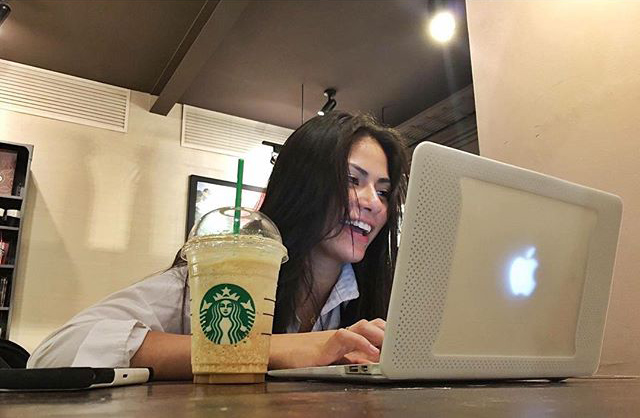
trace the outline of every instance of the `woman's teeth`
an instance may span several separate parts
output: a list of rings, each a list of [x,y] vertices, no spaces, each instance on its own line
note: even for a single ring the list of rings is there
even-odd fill
[[[372,226],[366,223],[359,220],[349,220],[344,222],[347,225],[349,225],[358,229],[364,236],[368,235],[371,231],[372,230]]]

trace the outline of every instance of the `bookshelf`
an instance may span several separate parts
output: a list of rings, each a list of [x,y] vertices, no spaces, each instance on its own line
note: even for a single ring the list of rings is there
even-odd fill
[[[8,339],[11,325],[12,309],[15,304],[14,297],[14,290],[16,286],[18,262],[20,254],[20,246],[26,206],[25,202],[29,183],[30,167],[33,151],[33,145],[6,142],[0,142],[0,338]]]

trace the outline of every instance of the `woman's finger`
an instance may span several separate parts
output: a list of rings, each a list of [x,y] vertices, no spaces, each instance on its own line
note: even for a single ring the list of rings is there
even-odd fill
[[[374,362],[361,352],[359,351],[354,351],[347,354],[341,359],[336,362],[338,364],[370,364]]]
[[[356,333],[364,337],[372,344],[377,347],[381,347],[384,337],[384,328],[379,327],[384,325],[379,323],[379,322],[375,324],[371,321],[361,320],[356,323],[348,328],[349,331]]]
[[[319,361],[320,364],[331,364],[341,359],[347,354],[355,351],[359,351],[371,361],[378,361],[380,352],[378,348],[371,344],[368,339],[361,335],[344,329],[338,329],[335,333],[324,345],[321,350]]]
[[[384,332],[386,325],[386,321],[380,318],[373,319],[375,320],[370,321],[370,323],[383,330]]]

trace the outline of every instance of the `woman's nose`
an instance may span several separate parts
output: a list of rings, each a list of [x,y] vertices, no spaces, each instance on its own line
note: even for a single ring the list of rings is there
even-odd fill
[[[358,194],[358,201],[361,208],[369,210],[373,212],[377,212],[383,209],[383,203],[375,187],[373,185],[367,186],[361,188]]]

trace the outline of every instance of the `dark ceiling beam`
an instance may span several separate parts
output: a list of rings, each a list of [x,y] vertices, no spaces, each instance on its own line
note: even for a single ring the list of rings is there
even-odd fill
[[[158,96],[161,92],[181,62],[206,23],[209,19],[218,4],[218,0],[205,0],[200,10],[169,61],[151,89],[150,94]]]
[[[149,111],[166,116],[188,88],[193,80],[213,54],[229,31],[247,6],[248,1],[238,0],[221,0],[217,1],[208,0],[205,4],[167,66],[153,88],[152,93],[159,95]]]

